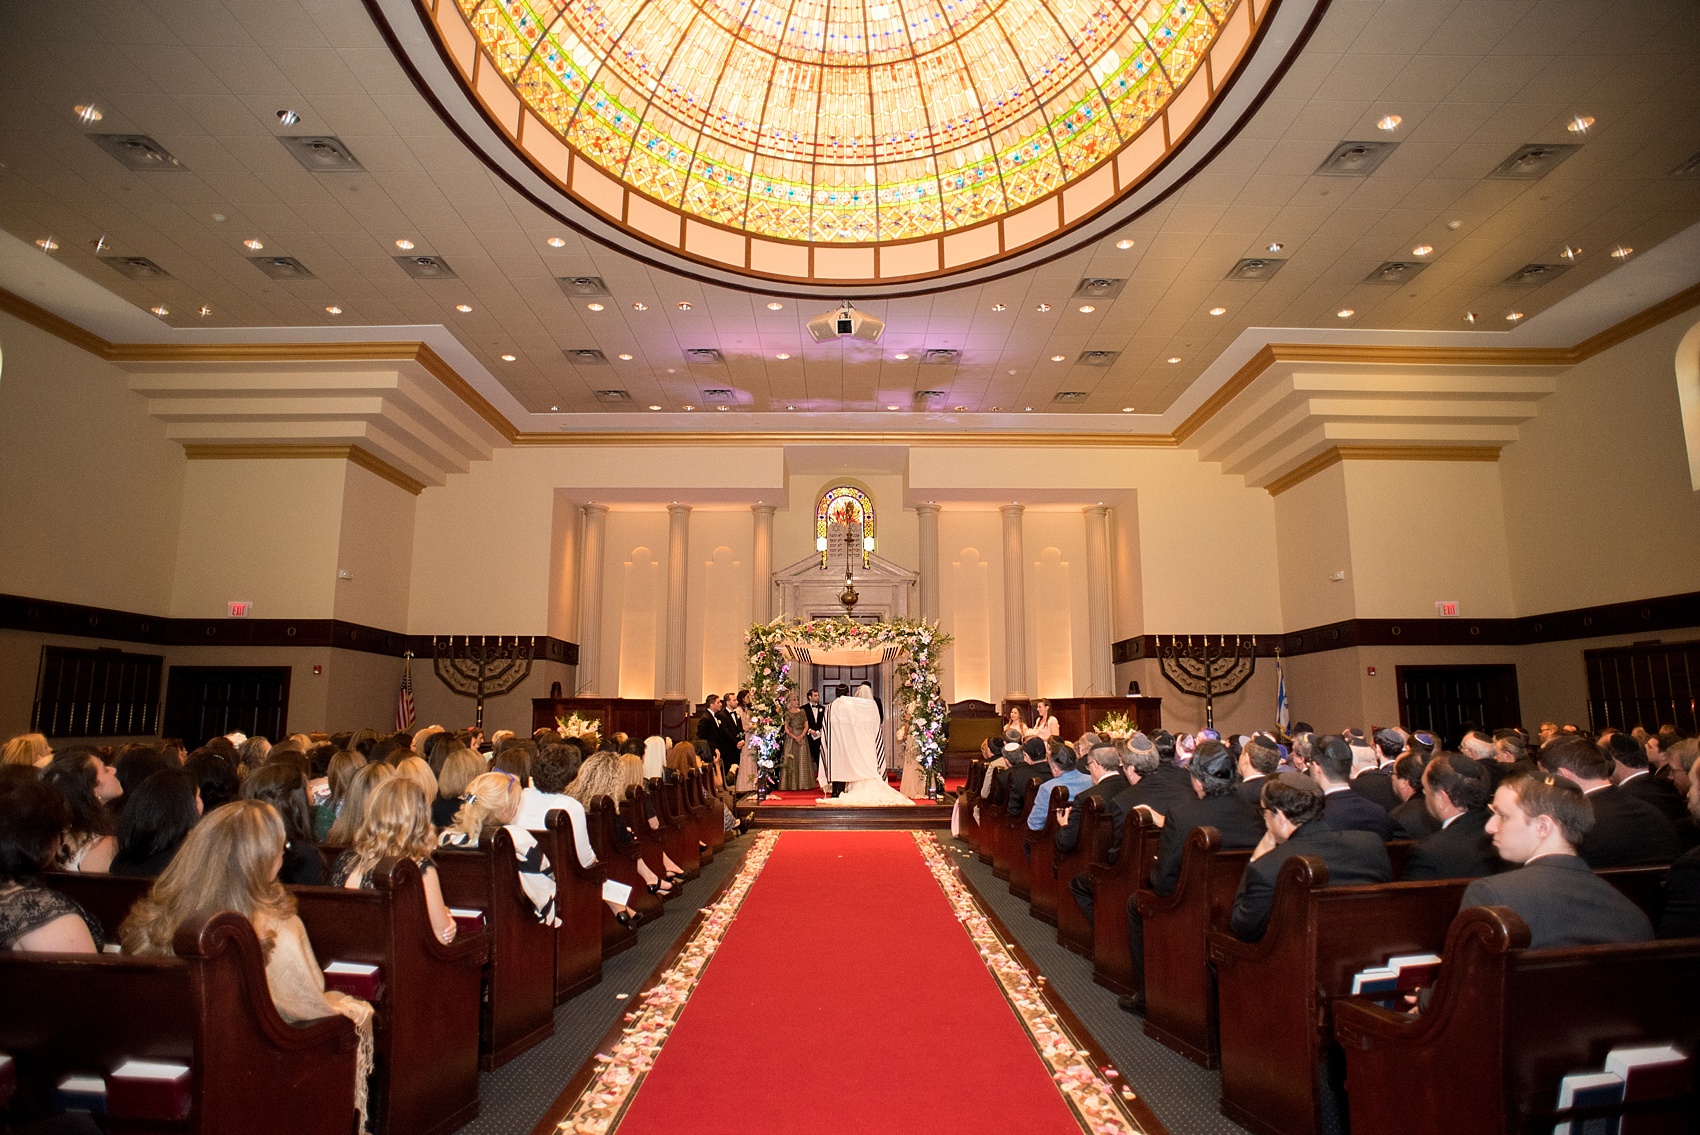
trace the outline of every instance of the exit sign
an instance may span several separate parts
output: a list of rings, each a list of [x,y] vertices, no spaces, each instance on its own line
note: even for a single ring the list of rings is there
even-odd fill
[[[1440,617],[1457,617],[1459,614],[1459,603],[1456,601],[1436,601],[1435,606]]]
[[[229,601],[227,605],[228,617],[235,618],[248,618],[251,614],[252,605],[251,601]]]

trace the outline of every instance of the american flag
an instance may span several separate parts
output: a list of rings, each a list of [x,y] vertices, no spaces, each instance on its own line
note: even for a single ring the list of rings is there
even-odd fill
[[[401,731],[411,728],[415,719],[415,709],[411,676],[411,661],[412,655],[409,651],[404,657],[404,670],[399,693],[396,714],[396,730]]]

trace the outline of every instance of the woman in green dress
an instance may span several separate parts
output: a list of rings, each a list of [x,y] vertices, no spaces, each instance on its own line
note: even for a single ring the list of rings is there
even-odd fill
[[[784,729],[784,740],[780,789],[788,791],[805,790],[810,791],[815,790],[813,763],[807,739],[807,717],[793,696],[789,703]]]

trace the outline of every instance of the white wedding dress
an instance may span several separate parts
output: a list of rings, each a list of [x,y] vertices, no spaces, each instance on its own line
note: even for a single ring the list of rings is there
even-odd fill
[[[829,705],[825,720],[820,780],[823,789],[836,781],[845,784],[845,791],[837,797],[823,797],[817,802],[824,806],[914,806],[914,801],[890,787],[886,780],[880,714],[870,686],[863,684],[852,698],[839,697]]]

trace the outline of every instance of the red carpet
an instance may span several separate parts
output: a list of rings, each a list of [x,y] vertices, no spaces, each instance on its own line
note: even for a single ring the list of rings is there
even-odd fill
[[[870,1132],[925,1135],[1080,1135],[1081,1128],[906,832],[784,832],[618,1129],[618,1135],[866,1135]]]
[[[764,799],[763,804],[795,806],[814,804],[822,794],[817,790],[786,790],[772,792]],[[964,778],[948,778],[944,785],[946,790],[953,793],[960,791],[964,783]],[[919,798],[925,803],[925,797]]]

